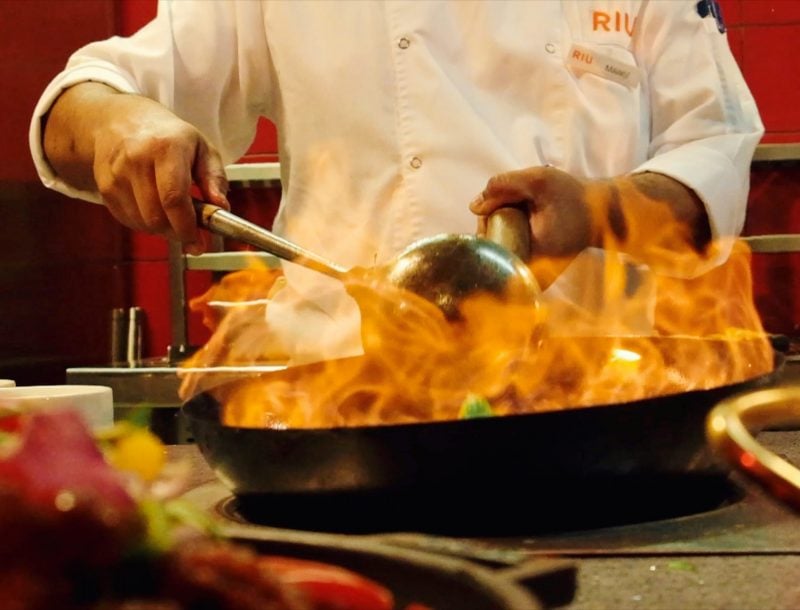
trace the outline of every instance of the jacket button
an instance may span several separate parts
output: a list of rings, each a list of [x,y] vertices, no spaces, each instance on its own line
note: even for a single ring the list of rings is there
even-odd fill
[[[419,169],[422,165],[422,160],[418,157],[414,156],[410,161],[410,166],[415,169]]]
[[[403,37],[399,39],[398,43],[398,47],[401,49],[407,49],[410,45],[410,41],[407,37]]]

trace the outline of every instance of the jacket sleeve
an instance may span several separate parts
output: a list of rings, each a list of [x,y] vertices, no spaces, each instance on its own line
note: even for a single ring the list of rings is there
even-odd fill
[[[65,69],[50,82],[35,107],[29,131],[29,142],[34,162],[44,185],[70,196],[96,202],[101,201],[97,193],[76,190],[60,180],[46,160],[42,145],[42,124],[45,116],[61,92],[71,86],[84,81],[102,82],[122,92],[138,94],[154,99],[174,111],[178,116],[197,127],[217,147],[226,165],[240,158],[250,144],[255,134],[258,116],[270,114],[270,66],[261,3],[248,1],[159,0],[157,18],[129,38],[115,37],[88,45],[76,51],[70,58]]]
[[[721,23],[710,14],[703,17],[699,9],[707,2],[683,1],[646,2],[640,14],[640,26],[635,34],[634,49],[646,75],[652,111],[649,159],[634,172],[650,171],[665,174],[693,189],[706,206],[714,238],[720,240],[719,260],[727,256],[732,238],[737,236],[743,227],[749,190],[750,166],[755,149],[764,131],[755,102],[734,59]]]

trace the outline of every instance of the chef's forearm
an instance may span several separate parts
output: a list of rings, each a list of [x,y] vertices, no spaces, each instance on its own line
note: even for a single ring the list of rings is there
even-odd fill
[[[689,245],[698,251],[704,250],[709,244],[711,237],[711,233],[708,215],[704,204],[694,191],[680,182],[665,175],[652,172],[645,172],[629,177],[641,197],[640,203],[644,206],[665,205],[674,219],[681,225],[688,229]],[[651,235],[656,232],[650,231]]]
[[[122,94],[102,83],[86,82],[73,86],[60,95],[48,113],[43,131],[43,145],[46,158],[59,177],[72,186],[81,190],[94,191],[96,187],[93,171],[96,131],[102,129],[103,119],[115,97]]]
[[[711,238],[710,226],[704,204],[692,190],[681,183],[662,174],[647,172],[589,184],[587,198],[594,215],[595,239],[596,245],[625,252],[644,262],[657,267],[669,267],[677,260],[704,254]]]

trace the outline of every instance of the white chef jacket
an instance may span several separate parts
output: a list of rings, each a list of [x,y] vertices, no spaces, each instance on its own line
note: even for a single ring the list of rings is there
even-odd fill
[[[98,202],[98,194],[76,191],[57,178],[41,152],[40,120],[62,89],[88,79],[156,99],[199,128],[221,152],[225,163],[237,161],[251,143],[260,114],[278,125],[283,197],[274,230],[345,266],[383,262],[415,239],[441,232],[475,232],[475,219],[466,206],[493,174],[547,163],[581,177],[604,177],[643,171],[661,172],[691,187],[706,204],[714,236],[737,236],[744,222],[751,156],[763,132],[756,106],[713,16],[700,17],[696,0],[379,1],[228,0],[216,1],[161,0],[156,19],[133,36],[90,44],[76,52],[40,98],[31,125],[31,149],[43,183],[68,195]]]

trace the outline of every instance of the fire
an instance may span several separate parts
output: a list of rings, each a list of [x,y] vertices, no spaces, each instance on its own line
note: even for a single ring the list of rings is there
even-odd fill
[[[744,242],[736,241],[727,262],[691,280],[655,275],[647,287],[657,298],[650,310],[631,295],[630,269],[612,257],[605,264],[602,281],[603,307],[590,312],[553,303],[541,307],[509,305],[485,295],[465,303],[462,321],[451,322],[432,304],[412,294],[401,293],[365,275],[354,275],[347,289],[361,307],[364,356],[301,365],[220,385],[213,391],[224,406],[223,422],[231,426],[285,428],[356,426],[455,419],[467,396],[485,396],[495,415],[595,406],[730,384],[766,373],[773,369],[773,352],[751,297],[750,251]],[[279,289],[281,272],[256,265],[249,269],[227,275],[221,283],[190,303],[214,332],[210,342],[185,363],[190,367],[269,364],[286,357],[271,340],[263,317],[272,291]],[[530,266],[546,287],[567,268],[567,260],[538,260]],[[629,314],[647,314],[652,322],[650,333],[629,332],[617,322]],[[184,399],[210,386],[213,376],[185,374],[181,391]],[[242,307],[228,307],[223,315],[212,304],[217,301],[242,302]]]

